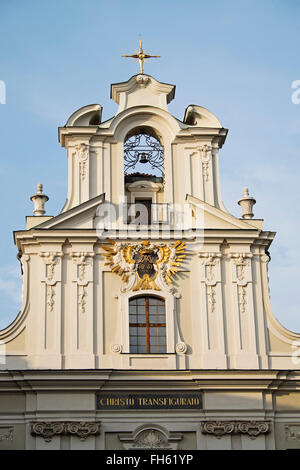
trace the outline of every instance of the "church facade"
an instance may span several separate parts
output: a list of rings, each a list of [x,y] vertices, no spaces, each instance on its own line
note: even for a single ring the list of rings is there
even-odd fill
[[[188,105],[182,121],[169,114],[168,105],[175,95],[175,86],[161,82],[141,72],[125,82],[111,85],[111,97],[118,105],[116,116],[103,122],[101,105],[88,105],[74,112],[59,132],[60,143],[66,150],[68,161],[68,196],[61,213],[54,217],[45,215],[46,196],[41,185],[33,196],[34,216],[27,216],[27,229],[14,232],[23,278],[23,306],[15,321],[0,333],[1,348],[0,383],[0,449],[281,449],[300,448],[300,376],[298,356],[300,336],[285,329],[275,318],[271,309],[268,284],[269,249],[275,234],[263,227],[263,221],[253,218],[253,200],[246,188],[240,202],[243,217],[237,219],[227,211],[222,202],[219,179],[218,156],[228,132],[210,111],[200,106]]]

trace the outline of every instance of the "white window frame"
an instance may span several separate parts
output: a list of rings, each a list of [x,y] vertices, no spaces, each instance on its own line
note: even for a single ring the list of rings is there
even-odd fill
[[[121,307],[122,317],[121,336],[122,352],[127,354],[140,356],[144,354],[142,353],[130,353],[129,317],[129,300],[134,297],[155,296],[164,300],[165,304],[166,332],[166,353],[159,353],[159,355],[164,354],[175,354],[176,336],[179,337],[176,319],[176,299],[171,293],[151,290],[143,290],[139,291],[126,293],[121,294]],[[144,353],[146,355],[155,355],[155,353]]]

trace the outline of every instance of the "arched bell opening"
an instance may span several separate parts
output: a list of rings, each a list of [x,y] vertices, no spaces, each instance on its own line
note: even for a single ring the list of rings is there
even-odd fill
[[[162,138],[150,127],[137,127],[129,131],[124,141],[124,162],[125,182],[133,182],[138,180],[140,175],[144,177],[142,178],[158,183],[163,183],[164,177],[164,149],[162,143]]]
[[[127,205],[126,222],[138,225],[149,225],[168,221],[167,208],[164,199],[164,149],[161,136],[152,128],[147,126],[140,126],[132,129],[128,132],[124,140],[124,171],[125,191],[127,198]]]

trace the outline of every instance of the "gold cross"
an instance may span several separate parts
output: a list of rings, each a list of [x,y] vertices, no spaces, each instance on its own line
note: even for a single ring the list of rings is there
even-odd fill
[[[124,57],[128,58],[128,57],[137,59],[139,61],[140,69],[140,73],[143,74],[143,64],[146,59],[151,58],[158,58],[161,56],[157,55],[151,55],[147,54],[147,52],[143,50],[142,45],[142,41],[140,38],[139,43],[139,50],[134,53],[136,54],[130,55],[122,55],[122,57]]]

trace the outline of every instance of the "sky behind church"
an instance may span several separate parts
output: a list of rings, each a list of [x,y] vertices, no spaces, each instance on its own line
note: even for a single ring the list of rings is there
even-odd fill
[[[32,204],[28,197],[35,192],[37,183],[42,182],[48,197],[47,214],[56,215],[64,204],[67,188],[67,163],[65,152],[58,143],[57,130],[75,110],[87,104],[100,103],[103,107],[103,120],[108,119],[116,113],[116,104],[109,99],[110,84],[127,80],[139,70],[133,59],[120,58],[123,53],[132,54],[137,48],[140,34],[146,50],[162,57],[146,62],[145,72],[164,82],[176,84],[176,95],[168,110],[178,118],[183,120],[184,110],[190,104],[198,104],[211,110],[229,130],[227,141],[220,153],[220,170],[222,197],[228,211],[239,217],[241,213],[236,203],[241,196],[243,187],[249,186],[251,195],[256,198],[255,218],[265,218],[264,229],[278,232],[271,248],[272,259],[269,267],[271,298],[274,313],[283,325],[294,331],[300,331],[299,283],[300,279],[300,257],[298,242],[300,232],[299,211],[300,200],[299,177],[300,104],[292,103],[292,83],[300,78],[299,52],[300,26],[300,0],[229,0],[201,1],[153,0],[142,2],[133,0],[108,2],[100,0],[0,0],[0,84],[6,84],[6,104],[0,104],[0,151],[1,201],[0,328],[4,327],[14,319],[21,305],[20,267],[16,257],[17,252],[11,231],[25,228],[25,215],[32,215]]]

